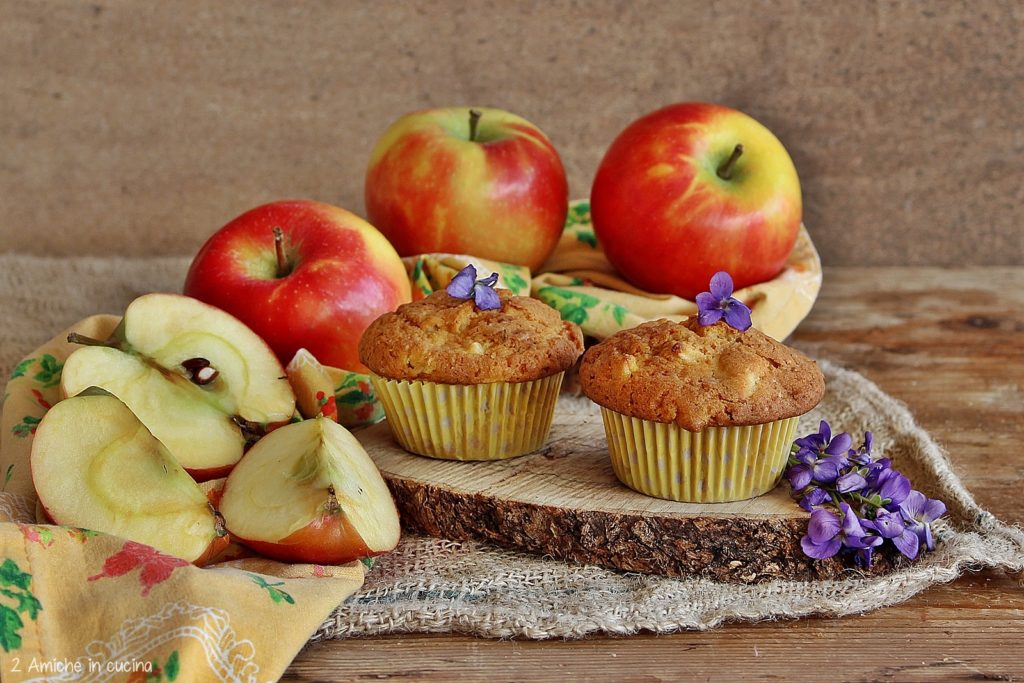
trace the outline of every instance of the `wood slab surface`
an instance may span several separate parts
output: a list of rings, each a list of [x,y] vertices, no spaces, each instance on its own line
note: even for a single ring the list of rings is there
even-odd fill
[[[1018,576],[982,571],[929,590],[900,605],[854,617],[730,625],[708,632],[686,632],[668,636],[592,637],[577,641],[497,641],[454,635],[410,635],[322,642],[299,653],[284,681],[455,681],[673,681],[677,680],[982,681],[1024,680],[1024,592]],[[1024,313],[1024,268],[828,268],[818,305],[794,335],[793,343],[808,353],[856,369],[905,402],[920,422],[948,451],[956,469],[979,503],[1009,523],[1024,523]]]
[[[806,530],[807,515],[792,499],[785,481],[766,495],[735,502],[712,504],[682,503],[641,495],[619,482],[611,467],[603,424],[597,407],[582,397],[561,397],[545,447],[534,453],[506,460],[479,462],[440,460],[409,454],[398,445],[385,421],[359,433],[360,441],[379,467],[394,496],[405,528],[442,538],[480,540],[518,550],[617,569],[674,576],[699,575],[722,581],[750,583],[777,578],[809,580],[844,576],[840,561],[819,562],[808,559],[798,544]],[[875,571],[884,571],[889,563],[882,557]]]

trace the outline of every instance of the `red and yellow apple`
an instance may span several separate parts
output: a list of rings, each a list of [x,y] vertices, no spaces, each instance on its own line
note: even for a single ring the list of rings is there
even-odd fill
[[[358,359],[358,342],[365,328],[376,318],[411,300],[411,290],[406,271],[394,248],[372,225],[346,210],[316,201],[295,200],[274,202],[252,209],[228,223],[206,242],[193,261],[186,279],[184,293],[227,311],[245,323],[268,343],[282,363],[287,363],[301,347],[307,349],[326,365],[356,371],[366,371]]]
[[[554,249],[563,230],[568,204],[567,181],[560,157],[548,138],[533,124],[513,114],[496,109],[440,108],[409,113],[397,120],[384,133],[373,150],[365,181],[365,201],[368,218],[391,242],[402,256],[431,252],[461,253],[538,269]]]
[[[238,541],[265,556],[287,562],[338,564],[392,550],[398,544],[400,533],[398,513],[388,488],[372,460],[355,437],[336,422],[322,416],[280,427],[257,442],[233,470],[226,481],[219,506],[228,530]]]
[[[615,139],[599,166],[592,189],[591,214],[596,236],[611,264],[633,284],[648,291],[673,294],[691,299],[706,289],[711,276],[720,271],[729,271],[737,289],[774,278],[783,268],[797,238],[802,210],[800,185],[793,162],[780,141],[767,128],[748,115],[726,107],[703,103],[680,103],[660,109],[632,123]]]

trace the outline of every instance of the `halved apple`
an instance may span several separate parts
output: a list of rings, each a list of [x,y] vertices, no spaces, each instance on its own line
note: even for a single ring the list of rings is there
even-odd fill
[[[400,528],[398,514],[389,490],[372,460],[355,437],[347,429],[328,419],[321,417],[284,426],[270,433],[253,446],[228,477],[219,505],[228,529],[236,539],[262,555],[283,561],[325,564],[338,564],[392,550],[399,542]]]
[[[241,457],[248,439],[258,438],[271,426],[288,421],[295,412],[295,399],[282,366],[264,342],[237,319],[218,309],[188,297],[170,294],[148,294],[130,303],[122,322],[109,341],[97,341],[73,335],[68,339],[89,345],[70,354],[62,371],[61,386],[63,396],[73,396],[90,386],[100,387],[120,398],[198,481],[225,476]]]
[[[220,309],[183,295],[154,293],[136,298],[126,310],[120,329],[127,348],[151,360],[157,365],[199,380],[198,370],[190,370],[189,366],[202,365],[214,369],[216,374],[211,381],[198,383],[206,394],[228,413],[259,424],[271,424],[289,421],[295,412],[295,398],[280,362],[264,341],[241,321]]]
[[[59,402],[48,411],[37,428],[30,455],[32,479],[40,502],[49,517],[57,523],[100,531],[152,546],[165,553],[199,564],[215,556],[229,542],[222,521],[199,486],[184,470],[159,440],[153,436],[124,403],[111,395],[82,395]]]

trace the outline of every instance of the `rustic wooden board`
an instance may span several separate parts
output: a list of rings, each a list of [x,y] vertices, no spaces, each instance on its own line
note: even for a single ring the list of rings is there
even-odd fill
[[[407,453],[394,440],[386,421],[359,433],[359,437],[392,489],[405,528],[444,538],[481,540],[528,552],[631,571],[669,575],[702,575],[725,581],[752,582],[775,578],[808,579],[840,576],[844,571],[839,563],[810,561],[799,548],[799,538],[805,533],[808,517],[790,498],[785,483],[762,497],[733,503],[690,504],[652,498],[633,491],[617,481],[609,461],[603,425],[597,408],[584,399],[562,396],[546,446],[536,453],[503,461],[462,462],[431,459]]]

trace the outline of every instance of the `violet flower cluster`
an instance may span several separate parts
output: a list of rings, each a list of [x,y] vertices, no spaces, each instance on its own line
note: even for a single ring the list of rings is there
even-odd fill
[[[912,489],[909,479],[894,468],[888,458],[876,459],[871,452],[873,441],[871,432],[866,432],[863,443],[856,449],[852,448],[852,437],[846,432],[832,436],[830,425],[822,420],[818,431],[794,441],[786,475],[801,507],[811,513],[807,534],[800,541],[806,555],[816,559],[828,558],[841,554],[853,557],[858,566],[871,567],[873,553],[889,541],[905,558],[914,559],[922,550],[934,550],[934,524],[947,510],[941,501],[929,499],[922,493]]]

